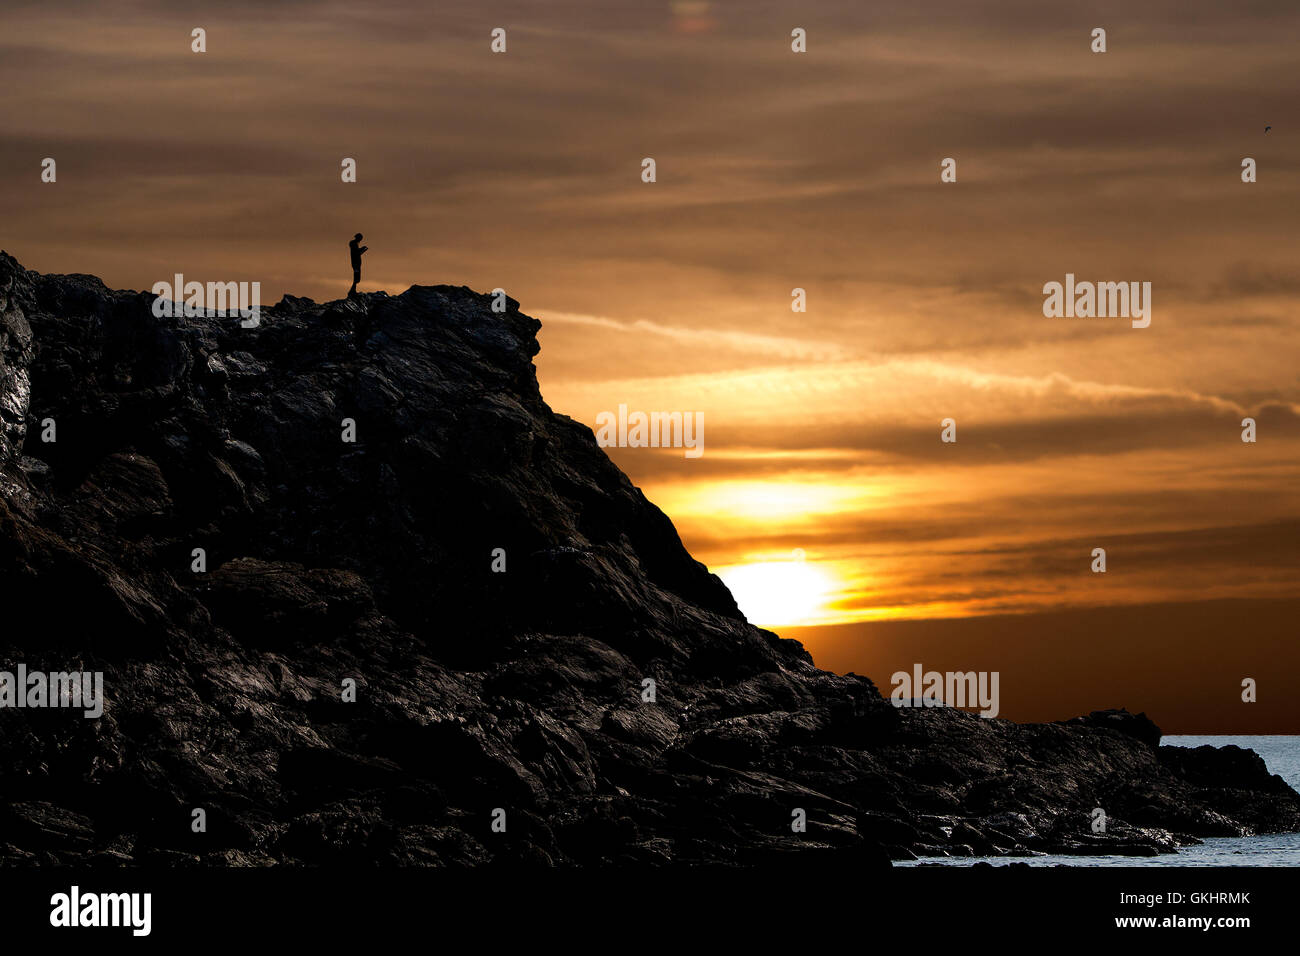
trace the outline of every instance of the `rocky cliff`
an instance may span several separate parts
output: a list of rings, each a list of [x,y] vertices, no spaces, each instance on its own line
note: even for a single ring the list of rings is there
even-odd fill
[[[0,708],[0,862],[24,863],[317,863],[882,862],[915,854],[1053,851],[1155,853],[1204,836],[1300,829],[1300,798],[1248,751],[1156,749],[1159,733],[1145,718],[1110,712],[1055,725],[1018,725],[951,710],[896,710],[867,679],[820,672],[800,645],[747,624],[724,585],[686,552],[670,521],[604,456],[588,427],[552,412],[542,400],[532,362],[539,322],[463,287],[430,286],[321,304],[288,296],[248,329],[235,317],[154,318],[152,294],[112,291],[90,275],[39,275],[0,255],[0,671],[102,671],[106,704],[99,720],[66,708]],[[1090,832],[1093,807],[1109,814],[1106,834]],[[807,811],[807,833],[792,832],[794,810]]]

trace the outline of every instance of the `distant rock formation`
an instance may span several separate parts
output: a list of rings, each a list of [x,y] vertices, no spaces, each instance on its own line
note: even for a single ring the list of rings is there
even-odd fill
[[[1300,829],[1300,798],[1248,751],[1158,748],[1159,732],[1145,717],[1105,712],[1065,723],[1024,726],[949,709],[895,710],[868,679],[820,672],[800,645],[747,624],[725,586],[687,553],[671,523],[606,457],[587,426],[551,412],[541,398],[532,362],[539,322],[463,287],[424,286],[321,304],[289,296],[248,329],[236,317],[154,318],[149,294],[111,291],[90,275],[37,275],[0,253],[0,669],[102,670],[107,708],[99,721],[66,709],[0,709],[0,863],[529,863],[880,863],[917,854],[1163,852],[1203,836]],[[1090,831],[1092,808],[1105,808],[1106,833]],[[806,833],[791,830],[796,809],[807,812]],[[495,548],[505,549],[506,572],[492,571]],[[642,702],[643,679],[655,681],[655,702]],[[356,442],[343,442],[344,418],[353,420]],[[356,702],[343,701],[346,680],[356,681]]]

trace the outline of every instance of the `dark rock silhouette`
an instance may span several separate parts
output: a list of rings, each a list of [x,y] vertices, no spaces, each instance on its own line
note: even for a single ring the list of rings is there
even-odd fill
[[[1125,709],[1095,710],[1085,717],[1074,718],[1065,723],[1097,727],[1110,728],[1138,739],[1153,747],[1158,746],[1162,736],[1160,728],[1144,713],[1132,714]]]
[[[606,458],[588,427],[550,411],[540,396],[533,364],[539,322],[463,287],[434,286],[320,304],[287,296],[249,330],[232,317],[154,318],[149,294],[111,291],[90,275],[39,275],[0,253],[0,669],[103,670],[107,708],[97,722],[67,710],[0,709],[0,861],[8,863],[234,863],[877,863],[914,854],[1164,852],[1200,836],[1300,829],[1300,799],[1250,751],[1157,749],[1159,731],[1144,716],[1110,711],[1059,724],[1019,725],[950,709],[896,710],[866,678],[820,672],[800,645],[746,624],[725,586],[685,551],[670,521]],[[1089,830],[1094,806],[1108,813],[1106,834]],[[807,833],[791,832],[793,809],[807,810]],[[507,572],[491,572],[492,549],[506,550]],[[207,833],[191,831],[193,809],[206,810]],[[506,833],[491,832],[493,809],[506,810]],[[641,702],[645,677],[656,681],[656,703]],[[193,549],[206,551],[207,572],[192,572]],[[347,678],[358,682],[355,704],[340,699]],[[58,441],[41,441],[43,420],[54,419]],[[340,440],[350,417],[357,441]]]

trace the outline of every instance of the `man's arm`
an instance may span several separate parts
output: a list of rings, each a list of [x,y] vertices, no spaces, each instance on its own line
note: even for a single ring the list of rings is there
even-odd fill
[[[361,246],[358,251],[360,255],[367,251],[368,247],[369,246]]]

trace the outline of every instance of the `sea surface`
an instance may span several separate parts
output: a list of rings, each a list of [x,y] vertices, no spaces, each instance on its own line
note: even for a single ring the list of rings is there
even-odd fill
[[[915,861],[897,861],[895,866],[914,866],[920,864],[968,866],[982,861],[1000,865],[1023,862],[1033,866],[1124,867],[1199,866],[1300,866],[1300,832],[1241,838],[1205,838],[1201,845],[1184,848],[1173,854],[1163,854],[1153,857],[1099,856],[1086,857],[1057,855],[1017,858],[995,857],[927,858]],[[1253,750],[1261,756],[1272,773],[1280,775],[1291,786],[1300,792],[1300,736],[1192,736],[1170,735],[1162,738],[1161,745],[1186,747],[1234,745]]]

